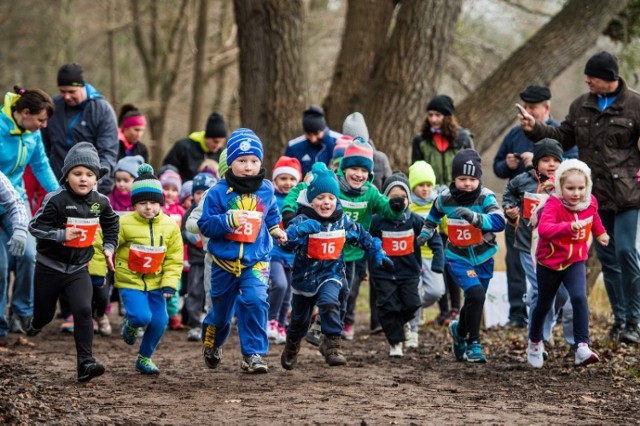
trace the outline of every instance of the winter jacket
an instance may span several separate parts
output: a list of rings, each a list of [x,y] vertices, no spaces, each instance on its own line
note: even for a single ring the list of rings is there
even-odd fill
[[[421,134],[415,136],[412,142],[412,164],[422,159],[431,165],[435,173],[437,183],[444,185],[451,181],[451,165],[454,157],[460,150],[468,148],[474,149],[473,136],[469,130],[461,127],[458,127],[458,137],[456,141],[452,143],[450,142],[447,148],[443,153],[439,151],[430,135],[426,138]]]
[[[166,156],[162,165],[172,165],[177,168],[183,182],[191,180],[199,171],[201,165],[205,159],[210,159],[218,162],[222,149],[215,152],[210,152],[205,143],[205,131],[192,132],[187,138],[176,142]]]
[[[183,265],[183,243],[179,228],[175,221],[161,212],[153,219],[142,218],[136,211],[120,217],[119,247],[116,254],[115,287],[147,291],[169,288],[177,290],[182,273]],[[166,247],[165,257],[158,271],[154,273],[144,274],[132,271],[129,262],[130,251],[132,244],[156,247]]]
[[[7,177],[23,199],[27,200],[23,177],[26,166],[30,165],[34,175],[47,192],[54,191],[60,186],[53,172],[46,154],[40,130],[33,132],[20,129],[13,118],[11,108],[21,97],[9,91],[5,96],[0,115],[0,171]]]
[[[163,213],[170,217],[177,223],[179,227],[181,227],[183,218],[185,214],[185,209],[180,205],[178,199],[172,204],[163,204],[162,209]]]
[[[560,199],[555,196],[550,196],[543,208],[538,227],[539,237],[536,254],[537,262],[552,270],[562,270],[573,264],[587,259],[589,250],[587,240],[589,235],[585,233],[586,227],[575,233],[571,228],[571,224],[577,220],[592,220],[591,232],[597,238],[606,233],[598,212],[598,203],[595,197],[591,194],[591,203],[586,209],[578,212],[572,211],[566,208]]]
[[[511,179],[526,171],[526,169],[523,161],[521,161],[515,170],[511,170],[507,165],[506,160],[506,156],[511,153],[533,152],[534,148],[534,143],[526,136],[522,127],[518,125],[513,127],[506,135],[494,158],[493,169],[496,176],[503,179]],[[578,158],[578,148],[576,145],[563,153],[563,158]],[[560,126],[558,122],[550,118],[544,124],[554,127]]]
[[[29,220],[28,208],[22,198],[5,175],[0,171],[0,207],[10,216],[13,230],[21,230],[26,231],[28,230]]]
[[[54,97],[55,112],[48,122],[48,127],[42,130],[44,145],[47,153],[55,176],[60,180],[64,161],[69,148],[79,142],[84,141],[92,143],[98,152],[100,159],[101,166],[109,168],[110,172],[101,179],[98,186],[100,192],[108,195],[113,185],[113,173],[115,169],[118,150],[118,128],[115,114],[112,107],[92,85],[86,83],[87,99],[81,104],[70,108],[60,96]]]
[[[195,233],[189,232],[186,227],[186,220],[183,220],[181,226],[181,231],[184,242],[187,248],[187,256],[188,260],[191,265],[197,265],[195,264],[203,265],[204,263],[205,254],[203,248],[203,239],[199,232]],[[197,203],[193,203],[191,208],[185,213],[184,218],[188,218],[197,206]]]
[[[289,141],[284,155],[290,157],[296,158],[301,162],[302,174],[304,177],[311,169],[312,165],[316,162],[322,162],[329,166],[332,158],[336,140],[342,136],[340,133],[331,130],[327,127],[325,129],[323,138],[319,143],[313,144],[303,135]]]
[[[557,128],[546,126],[542,123],[536,122],[534,129],[526,135],[534,142],[546,137],[558,140],[565,150],[578,145],[580,159],[590,167],[593,184],[593,194],[598,200],[601,210],[620,211],[640,208],[640,186],[637,181],[637,176],[640,169],[640,151],[637,146],[640,135],[640,94],[630,89],[622,78],[618,78],[619,88],[615,101],[604,111],[600,111],[598,104],[598,96],[590,93],[578,97],[571,105],[567,117]]]
[[[88,269],[90,276],[105,277],[107,273],[107,264],[106,259],[103,252],[103,237],[101,228],[98,228],[93,246],[94,250],[94,254],[89,263]]]
[[[92,246],[80,248],[65,245],[66,233],[66,226],[69,219],[99,219],[99,224],[103,232],[103,250],[115,251],[118,244],[118,237],[119,223],[117,214],[113,211],[107,197],[94,190],[84,196],[76,195],[66,183],[53,192],[47,194],[40,208],[29,224],[29,231],[37,240],[37,253],[36,260],[47,267],[61,272],[72,273],[84,268],[94,255],[94,250]]]
[[[295,255],[292,253],[284,250],[278,245],[274,241],[274,245],[271,254],[271,261],[278,261],[288,266],[292,266],[294,261]],[[279,211],[281,211],[285,199],[287,194],[280,193],[276,188],[275,195]]]
[[[447,216],[449,232],[449,238],[446,244],[445,258],[463,260],[475,266],[482,264],[496,254],[498,247],[494,232],[499,232],[504,230],[506,223],[502,210],[498,204],[494,192],[483,186],[479,195],[471,204],[462,206],[453,197],[449,189],[445,190],[437,199],[426,220],[422,232],[426,232],[430,236],[436,233],[437,227],[443,217]],[[465,246],[455,245],[453,241],[456,237],[457,231],[454,227],[456,220],[469,224],[454,212],[457,207],[466,207],[476,213],[481,214],[482,220],[480,228],[482,234],[480,243]]]
[[[203,235],[210,238],[206,249],[212,256],[214,262],[221,268],[230,273],[240,276],[244,268],[252,266],[260,261],[269,262],[273,244],[270,233],[275,231],[279,226],[281,219],[274,193],[274,188],[270,181],[264,179],[261,186],[255,193],[247,194],[240,194],[232,190],[229,186],[226,179],[222,179],[211,188],[204,199],[202,215],[197,223],[200,231]],[[240,242],[229,239],[240,228],[233,229],[229,223],[229,216],[232,209],[261,212],[262,216],[258,233],[254,243]]]

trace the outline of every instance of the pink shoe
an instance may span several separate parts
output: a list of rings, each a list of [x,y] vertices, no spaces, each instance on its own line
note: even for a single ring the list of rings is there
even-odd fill
[[[278,322],[275,320],[270,320],[269,322],[268,320],[267,331],[267,335],[269,339],[276,339],[278,335]]]
[[[355,332],[353,324],[345,324],[342,334],[342,337],[346,340],[353,340]]]

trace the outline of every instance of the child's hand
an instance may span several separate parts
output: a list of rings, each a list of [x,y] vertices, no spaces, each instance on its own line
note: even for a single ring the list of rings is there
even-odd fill
[[[247,223],[249,214],[246,210],[242,210],[227,211],[227,222],[231,228],[236,229]]]
[[[509,219],[513,221],[517,220],[518,216],[520,215],[520,211],[519,207],[513,207],[509,206],[504,208],[505,212],[505,213]]]
[[[597,238],[598,243],[603,246],[608,246],[610,239],[609,235],[606,232],[598,237]]]
[[[66,228],[65,235],[65,241],[70,241],[80,237],[81,236],[83,232],[81,229],[77,228],[75,226],[73,227]]]
[[[104,252],[103,252],[105,257],[108,269],[113,272],[115,271],[115,268],[113,258],[113,252],[110,250],[104,250]]]
[[[285,232],[282,229],[278,228],[272,233],[273,239],[274,237],[279,245],[280,245],[284,244],[287,240],[287,236]]]
[[[579,230],[583,228],[587,225],[587,222],[584,220],[577,220],[571,224],[571,228],[573,232],[577,232]]]
[[[296,231],[298,236],[302,237],[320,232],[322,228],[320,222],[314,219],[308,219],[298,225]]]
[[[173,297],[176,291],[175,289],[168,287],[163,287],[161,291],[162,291],[162,294],[165,299],[169,299]]]

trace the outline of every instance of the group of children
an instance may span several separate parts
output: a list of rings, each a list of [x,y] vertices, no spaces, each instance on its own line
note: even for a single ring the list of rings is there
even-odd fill
[[[528,265],[535,269],[537,295],[533,299],[527,361],[535,368],[542,367],[544,356],[544,322],[561,283],[567,288],[573,310],[576,366],[599,360],[589,348],[585,272],[589,234],[605,246],[609,239],[598,217],[588,166],[576,160],[562,162],[561,149],[556,141],[546,140],[536,145],[534,168],[510,182],[501,208],[493,192],[482,185],[481,157],[472,149],[462,150],[453,158],[451,184],[440,193],[435,193],[435,176],[429,164],[420,160],[410,167],[408,177],[398,171],[384,182],[381,193],[372,183],[373,153],[370,145],[359,137],[336,146],[332,170],[317,162],[304,180],[297,160],[283,156],[276,164],[270,182],[262,165],[264,151],[259,137],[250,129],[238,129],[231,134],[219,165],[219,182],[214,175],[197,175],[192,182],[192,204],[186,213],[180,202],[181,181],[171,169],[157,178],[141,158],[126,157],[117,164],[115,192],[108,198],[93,190],[102,173],[96,149],[84,142],[73,146],[65,160],[60,189],[47,195],[28,228],[38,241],[34,315],[26,333],[32,337],[53,319],[57,297],[65,293],[74,316],[79,381],[87,381],[104,373],[104,367],[92,357],[93,311],[104,319],[104,277],[110,270],[126,311],[121,333],[126,344],[133,345],[144,329],[134,368],[144,374],[159,374],[152,357],[173,315],[168,303],[178,292],[185,267],[185,242],[189,265],[187,314],[191,340],[201,340],[204,361],[209,368],[216,368],[222,360],[222,349],[236,317],[242,357],[241,370],[251,373],[266,373],[269,338],[285,345],[280,357],[283,369],[295,368],[302,339],[307,335],[316,309],[321,335],[318,348],[329,366],[340,366],[347,362],[340,348],[355,262],[365,255],[371,266],[371,282],[377,293],[378,318],[389,343],[389,356],[402,357],[404,349],[418,346],[417,329],[422,309],[436,302],[444,291],[442,273],[446,267],[455,283],[464,291],[465,300],[457,321],[451,322],[452,351],[457,361],[486,362],[480,339],[480,327],[486,291],[493,272],[493,257],[497,251],[496,234],[504,229],[507,219],[517,222],[524,255],[538,233]],[[444,248],[440,232],[448,234]],[[95,274],[87,266],[101,265]]]

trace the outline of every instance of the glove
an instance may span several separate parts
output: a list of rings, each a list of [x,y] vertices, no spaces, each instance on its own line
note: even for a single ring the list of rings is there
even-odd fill
[[[389,257],[385,256],[384,256],[381,261],[381,264],[382,268],[388,271],[393,271],[395,268],[395,266],[393,262]]]
[[[416,240],[419,246],[424,246],[429,240],[430,239],[428,233],[427,233],[424,231],[422,231]]]
[[[161,290],[162,293],[165,298],[169,299],[174,296],[174,295],[176,292],[176,290],[172,288],[168,287],[163,287]]]
[[[298,225],[296,229],[298,236],[303,237],[312,234],[320,232],[321,228],[321,223],[316,220],[312,219],[308,219]]]
[[[402,212],[406,208],[405,201],[406,199],[403,197],[397,196],[399,197],[394,197],[389,200],[389,204],[391,209],[396,212]]]
[[[12,256],[17,257],[23,256],[25,252],[26,248],[27,238],[27,231],[20,229],[15,229],[13,234],[7,245],[8,245],[9,252]]]
[[[455,211],[456,215],[461,217],[475,227],[480,228],[482,224],[482,218],[480,214],[476,213],[465,207],[458,207]]]

